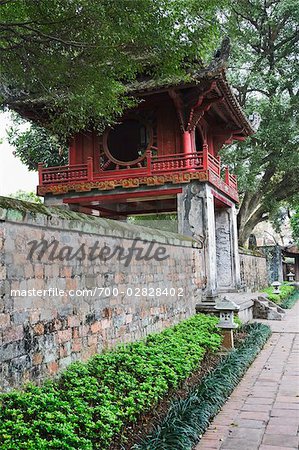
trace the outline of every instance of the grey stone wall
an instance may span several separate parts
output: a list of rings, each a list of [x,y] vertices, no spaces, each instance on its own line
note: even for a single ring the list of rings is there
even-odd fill
[[[242,285],[245,285],[247,291],[255,292],[260,290],[265,287],[269,285],[267,265],[266,259],[263,255],[258,252],[253,252],[249,250],[241,249],[239,250],[240,258],[240,263],[241,281]]]
[[[3,391],[20,384],[27,380],[39,381],[58,372],[77,359],[85,360],[93,354],[120,343],[134,340],[173,324],[193,314],[205,280],[203,256],[192,239],[175,234],[83,215],[57,208],[47,208],[43,206],[30,206],[23,203],[0,198],[0,386]],[[82,248],[91,249],[97,241],[100,248],[124,249],[126,255],[135,244],[143,249],[143,255],[152,241],[152,254],[158,250],[164,259],[153,258],[148,260],[133,257],[129,265],[119,258],[117,253],[111,258],[92,259],[84,257]],[[28,243],[42,240],[50,245],[42,257],[37,250],[29,259],[28,254],[33,245]],[[93,295],[83,297],[78,290],[93,290]],[[53,289],[52,295],[41,291]],[[108,289],[101,294],[96,288]],[[160,295],[156,290],[169,291]],[[52,252],[56,241],[59,246]],[[11,295],[11,290],[20,291]],[[61,295],[59,289],[67,294]],[[137,249],[132,254],[139,254]]]

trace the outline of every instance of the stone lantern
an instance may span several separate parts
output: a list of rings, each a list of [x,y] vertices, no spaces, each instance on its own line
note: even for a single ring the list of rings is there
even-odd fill
[[[239,310],[239,306],[235,303],[226,297],[224,297],[220,302],[215,305],[215,309],[219,311],[220,315],[220,320],[217,326],[222,329],[223,337],[224,335],[223,346],[228,349],[234,348],[233,331],[238,325],[234,321],[234,312],[237,312]]]
[[[279,288],[280,286],[282,284],[278,281],[274,281],[271,286],[273,287],[273,294],[278,294],[279,296],[280,292]]]
[[[288,281],[290,282],[294,282],[294,273],[291,272],[287,274]]]

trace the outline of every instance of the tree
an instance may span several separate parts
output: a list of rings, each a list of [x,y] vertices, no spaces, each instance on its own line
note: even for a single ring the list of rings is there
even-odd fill
[[[43,164],[45,167],[52,166],[60,166],[68,164],[68,150],[59,137],[52,134],[46,129],[35,124],[25,126],[25,122],[17,118],[7,133],[8,142],[14,147],[14,155],[20,159],[28,168],[31,171],[36,171],[39,162]]]
[[[290,208],[291,208],[290,221],[292,232],[292,236],[294,240],[297,244],[299,247],[299,190],[297,195],[296,195],[291,203]]]
[[[66,136],[91,124],[98,126],[108,124],[126,107],[132,104],[132,99],[125,95],[127,83],[133,80],[139,72],[163,76],[181,72],[186,56],[203,59],[215,45],[217,34],[217,10],[226,0],[129,0],[122,1],[108,0],[48,0],[44,1],[0,0],[0,89],[1,103],[17,111],[26,111],[27,117],[31,117],[33,111],[38,111],[39,120],[53,132]]]
[[[36,203],[41,204],[42,202],[41,198],[37,196],[34,192],[28,192],[21,190],[19,190],[14,193],[9,195],[8,197],[25,201],[33,203]]]
[[[297,242],[298,246],[299,244],[299,207],[298,205],[295,211],[295,212],[291,218],[291,225],[293,233],[292,232],[294,240]]]
[[[232,66],[231,77],[240,102],[248,112],[258,111],[262,119],[259,131],[249,140],[224,151],[225,160],[233,166],[239,177],[241,201],[238,217],[239,235],[240,244],[244,245],[255,226],[260,222],[268,219],[282,201],[289,200],[299,191],[299,138],[298,131],[299,91],[299,61],[298,57],[299,39],[299,0],[241,0],[234,3],[228,14],[227,24],[232,40],[233,53],[231,57]]]

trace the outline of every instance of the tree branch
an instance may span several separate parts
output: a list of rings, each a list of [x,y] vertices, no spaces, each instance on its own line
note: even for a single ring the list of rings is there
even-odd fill
[[[266,211],[265,207],[262,203],[251,215],[246,222],[242,229],[240,230],[239,235],[240,244],[243,245],[245,244],[251,233],[257,224],[263,220],[267,220],[263,217]]]

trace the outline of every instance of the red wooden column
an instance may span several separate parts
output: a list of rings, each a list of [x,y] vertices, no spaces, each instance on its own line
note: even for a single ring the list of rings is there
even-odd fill
[[[152,154],[151,150],[147,150],[146,153],[146,161],[147,173],[149,176],[152,175]]]
[[[203,144],[203,168],[205,171],[208,170],[209,163],[208,159],[208,155],[209,149],[207,144]]]
[[[228,185],[230,185],[229,170],[228,166],[226,166],[225,169],[225,183]]]
[[[191,135],[190,131],[184,131],[182,137],[182,145],[184,156],[186,157],[185,166],[186,167],[192,169],[192,160],[190,156],[191,156],[192,152],[192,144]]]
[[[191,133],[188,131],[184,131],[182,137],[182,142],[183,152],[187,157],[191,152],[192,154],[192,150]]]
[[[87,160],[87,173],[88,181],[93,181],[93,159],[92,157],[88,157]]]

